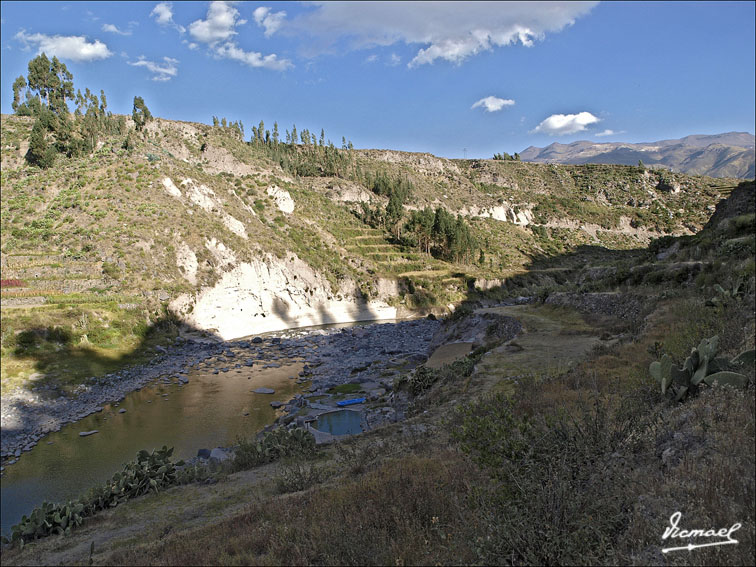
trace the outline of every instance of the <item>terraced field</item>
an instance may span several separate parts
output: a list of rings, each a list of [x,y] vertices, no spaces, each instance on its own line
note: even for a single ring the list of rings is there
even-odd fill
[[[430,255],[411,250],[389,241],[385,232],[378,229],[368,228],[351,230],[349,243],[344,246],[349,252],[365,257],[372,262],[378,275],[388,277],[411,278],[416,285],[424,286],[435,284],[443,284],[464,289],[466,280],[462,273],[458,276],[452,276],[455,266],[434,258]]]
[[[56,251],[32,254],[20,252],[2,255],[3,280],[16,280],[23,285],[4,286],[2,292],[2,308],[33,307],[53,303],[99,303],[113,300],[109,295],[99,295],[87,292],[93,289],[104,289],[108,284],[102,272],[102,262],[68,259]]]

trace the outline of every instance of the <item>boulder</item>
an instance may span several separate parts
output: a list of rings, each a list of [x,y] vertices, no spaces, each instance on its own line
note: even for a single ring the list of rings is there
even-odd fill
[[[219,462],[223,462],[227,460],[231,459],[231,455],[224,449],[220,448],[214,448],[210,453],[209,459],[214,460]]]

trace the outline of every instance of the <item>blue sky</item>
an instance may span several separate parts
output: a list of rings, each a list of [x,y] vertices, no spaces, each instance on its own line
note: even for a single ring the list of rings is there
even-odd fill
[[[106,91],[110,111],[130,114],[134,95],[142,96],[153,114],[163,118],[210,123],[213,116],[242,121],[249,137],[252,125],[263,119],[268,129],[277,120],[281,133],[295,125],[320,134],[321,127],[338,146],[343,135],[357,147],[429,152],[443,157],[491,157],[493,153],[579,140],[639,142],[731,131],[755,132],[755,2],[550,2],[536,3],[372,2],[1,2],[1,112],[11,113],[13,79],[27,72],[27,62],[41,51],[58,56],[74,75],[75,88]]]

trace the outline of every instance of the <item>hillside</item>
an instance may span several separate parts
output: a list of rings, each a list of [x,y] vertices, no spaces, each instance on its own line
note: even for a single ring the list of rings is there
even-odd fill
[[[204,470],[198,477],[98,512],[64,537],[29,538],[28,544],[3,547],[3,564],[402,564],[690,564],[692,552],[699,564],[754,564],[754,477],[756,422],[753,363],[736,364],[754,345],[754,255],[756,245],[754,182],[743,182],[717,203],[704,228],[693,235],[659,238],[648,247],[623,250],[589,246],[536,258],[524,273],[507,278],[502,287],[485,292],[469,292],[466,301],[442,323],[432,343],[481,340],[481,345],[445,366],[423,365],[396,373],[389,399],[407,399],[405,417],[355,436],[269,461],[252,460],[254,443],[242,441],[233,460]],[[684,376],[683,366],[700,366],[702,377],[714,376],[713,366],[733,368],[743,382],[726,386],[714,379],[684,386],[679,376],[666,393],[651,375],[649,364],[670,359]],[[686,527],[712,526],[729,530],[737,544],[688,549],[687,542],[708,543],[708,538],[662,538],[678,510]],[[365,412],[388,402],[377,398]],[[511,299],[525,294],[530,301],[514,303]],[[366,386],[355,379],[352,392]],[[347,333],[353,340],[366,331]]]
[[[754,150],[754,135],[747,133],[731,132],[726,134],[712,135],[693,135],[678,139],[636,144],[624,143],[596,143],[588,141],[579,141],[568,144],[554,143],[544,148],[529,147],[520,154],[522,160],[530,162],[572,164],[615,164],[634,165],[641,161],[648,166],[661,166],[672,171],[716,177],[754,178],[754,165],[756,161]]]
[[[104,135],[91,156],[58,159],[54,167],[41,170],[24,162],[33,119],[2,116],[2,279],[16,281],[2,290],[3,389],[16,385],[33,373],[74,382],[103,372],[150,334],[156,323],[175,320],[226,338],[296,326],[351,320],[391,318],[419,310],[440,309],[461,299],[471,287],[487,288],[522,270],[531,258],[563,252],[587,244],[623,249],[637,247],[665,234],[689,234],[704,225],[717,200],[726,195],[736,182],[620,166],[560,166],[486,160],[446,160],[429,155],[379,150],[352,150],[285,144],[276,147],[242,140],[235,129],[157,119],[147,124],[143,135]],[[461,215],[476,245],[457,257],[435,245],[430,252],[407,227],[408,217],[426,207]],[[391,230],[383,217],[389,198],[376,189],[379,179],[411,185],[412,194]],[[65,347],[97,355],[97,364],[81,356],[74,365],[49,338],[57,327],[65,330]],[[328,156],[330,172],[318,165]],[[33,347],[19,346],[19,336]]]

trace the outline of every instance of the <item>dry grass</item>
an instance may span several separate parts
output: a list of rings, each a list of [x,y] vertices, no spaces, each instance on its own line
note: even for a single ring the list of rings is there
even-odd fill
[[[458,453],[446,451],[430,457],[405,457],[387,462],[359,477],[341,481],[340,485],[315,488],[309,491],[270,498],[252,498],[247,511],[215,525],[186,533],[169,536],[162,541],[117,551],[108,558],[105,564],[196,565],[212,564],[223,565],[282,565],[345,564],[368,565],[455,564],[472,561],[471,537],[477,519],[466,501],[478,474]]]
[[[597,349],[571,368],[549,369],[523,376],[509,394],[467,404],[462,414],[447,415],[440,406],[407,422],[352,439],[326,452],[321,461],[291,464],[298,475],[294,484],[281,477],[234,492],[235,497],[206,501],[206,510],[214,510],[212,524],[170,527],[168,517],[157,508],[138,536],[131,530],[127,545],[116,539],[95,558],[107,564],[218,564],[222,565],[335,564],[398,565],[421,564],[679,564],[754,564],[754,389],[711,388],[679,405],[662,397],[647,371],[654,345],[662,338],[670,344],[683,340],[676,332],[688,333],[691,324],[708,333],[713,320],[702,320],[696,309],[684,310],[675,302],[663,303],[636,340]],[[705,529],[744,525],[735,535],[740,544],[662,556],[662,535],[673,512],[682,511],[685,527]],[[565,327],[579,329],[584,325],[559,309],[531,312],[531,328],[550,326],[557,337],[570,340],[581,335],[560,333]],[[3,558],[13,563],[23,557],[12,553]],[[172,498],[183,499],[180,488]],[[468,450],[469,459],[455,448]]]
[[[643,488],[634,504],[628,528],[618,542],[618,546],[629,560],[636,564],[661,563],[676,565],[748,565],[754,563],[754,535],[756,527],[754,513],[754,483],[756,456],[754,448],[754,418],[756,413],[754,388],[744,391],[722,388],[706,390],[697,398],[669,410],[664,417],[663,430],[657,433],[652,454],[646,455],[644,466],[634,468],[634,482]],[[742,528],[733,534],[738,544],[671,553],[664,557],[660,552],[661,547],[686,545],[690,540],[662,541],[661,537],[665,528],[670,525],[670,516],[677,511],[683,513],[679,526],[685,529],[721,529],[741,522]],[[693,543],[706,543],[716,540],[699,538]]]

